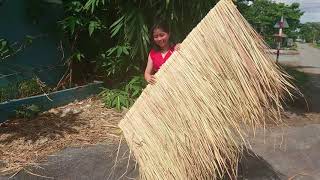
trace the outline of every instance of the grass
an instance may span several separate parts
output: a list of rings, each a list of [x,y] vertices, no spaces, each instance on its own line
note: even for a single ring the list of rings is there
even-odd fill
[[[312,47],[320,49],[320,44],[319,43],[315,44],[311,43],[311,45]]]
[[[3,102],[13,99],[17,99],[21,98],[28,97],[44,93],[50,91],[50,88],[46,86],[43,82],[38,79],[39,78],[33,77],[35,78],[25,80],[21,80],[16,82],[12,82],[7,85],[0,87],[0,103]]]

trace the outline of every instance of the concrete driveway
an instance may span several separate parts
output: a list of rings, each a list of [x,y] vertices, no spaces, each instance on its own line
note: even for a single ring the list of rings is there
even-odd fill
[[[306,44],[298,43],[298,50],[300,54],[298,55],[280,55],[279,60],[280,63],[290,65],[296,67],[301,70],[305,72],[317,74],[320,74],[320,49],[312,47],[310,44]]]

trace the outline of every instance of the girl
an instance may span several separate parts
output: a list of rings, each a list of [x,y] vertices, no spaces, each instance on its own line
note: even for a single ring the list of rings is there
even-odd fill
[[[158,23],[153,26],[151,30],[151,41],[153,46],[149,54],[148,59],[147,66],[145,70],[144,76],[146,81],[150,84],[154,84],[156,81],[154,75],[166,61],[171,55],[174,51],[179,49],[180,44],[173,45],[170,41],[170,31],[168,25],[163,23]]]

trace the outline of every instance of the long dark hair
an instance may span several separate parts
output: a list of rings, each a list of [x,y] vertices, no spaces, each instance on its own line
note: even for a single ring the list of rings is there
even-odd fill
[[[160,22],[156,22],[152,27],[150,33],[150,37],[152,48],[157,51],[160,51],[161,48],[154,42],[153,33],[155,29],[160,29],[169,34],[170,34],[169,43],[170,48],[172,45],[173,47],[173,43],[171,41],[171,32],[169,24],[164,21],[158,21]]]

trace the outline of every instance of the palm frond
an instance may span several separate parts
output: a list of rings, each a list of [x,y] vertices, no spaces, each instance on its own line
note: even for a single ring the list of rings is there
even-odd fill
[[[288,89],[292,88],[267,51],[267,47],[260,37],[245,20],[238,11],[231,0],[221,0],[192,31],[182,43],[180,51],[174,53],[156,75],[157,83],[153,85],[148,85],[119,125],[123,132],[125,137],[139,164],[141,179],[214,179],[221,178],[227,174],[232,179],[236,178],[239,158],[243,150],[243,145],[248,144],[245,139],[247,131],[253,131],[269,122],[281,124],[280,112],[282,111],[281,101],[284,94],[289,93]]]

